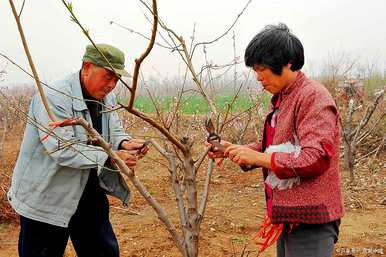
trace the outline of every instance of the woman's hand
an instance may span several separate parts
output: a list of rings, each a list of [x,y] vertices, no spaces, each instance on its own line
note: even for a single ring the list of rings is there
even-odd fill
[[[231,144],[225,151],[224,156],[228,157],[230,160],[238,164],[238,165],[247,166],[260,166],[271,169],[271,154],[257,152],[243,145],[241,145]]]
[[[224,159],[224,152],[220,150],[216,147],[210,143],[206,142],[205,144],[207,147],[211,147],[210,151],[208,152],[208,156],[213,159],[215,159],[216,164],[219,166],[221,165]],[[229,142],[224,140],[222,140],[218,143],[225,148],[229,147],[227,146],[233,145]]]

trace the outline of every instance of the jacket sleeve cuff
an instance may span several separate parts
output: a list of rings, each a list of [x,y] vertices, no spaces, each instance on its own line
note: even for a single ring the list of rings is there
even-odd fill
[[[274,152],[271,154],[271,158],[270,162],[271,166],[271,170],[275,172],[275,170],[279,169],[278,168],[275,162],[275,158],[276,152]]]
[[[102,171],[104,167],[105,166],[107,161],[108,161],[109,157],[104,151],[100,151],[97,156],[96,160],[97,166],[97,174],[99,175]]]
[[[123,149],[122,144],[122,143],[126,141],[130,141],[130,139],[126,138],[122,140],[121,140],[119,144],[118,145],[117,150],[122,150]]]
[[[288,156],[288,153],[279,153],[275,152],[271,154],[271,169],[279,179],[287,179],[295,177],[297,177],[297,174],[292,170],[280,164],[281,163],[277,161],[277,155],[283,154],[287,154]]]

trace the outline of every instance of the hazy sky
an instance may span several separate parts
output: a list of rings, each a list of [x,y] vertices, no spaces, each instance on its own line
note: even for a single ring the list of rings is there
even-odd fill
[[[343,0],[330,1],[322,0],[277,0],[265,1],[253,0],[234,28],[236,36],[236,54],[242,58],[246,46],[255,34],[267,24],[285,22],[304,44],[306,59],[306,66],[310,71],[316,69],[331,56],[341,53],[346,53],[362,62],[375,60],[383,71],[386,66],[386,0],[369,0],[365,1]],[[83,52],[88,42],[77,26],[69,20],[69,15],[60,0],[26,0],[22,21],[32,54],[42,81],[52,81],[79,69]],[[150,25],[143,13],[148,14],[139,1],[133,0],[112,0],[108,1],[94,0],[73,1],[74,10],[80,20],[89,30],[95,41],[113,44],[125,52],[128,69],[132,71],[134,58],[138,57],[145,48],[146,40],[109,23],[112,20],[150,36]],[[192,33],[194,23],[196,23],[196,42],[211,40],[225,31],[245,5],[247,1],[202,0],[186,1],[159,0],[158,3],[160,16],[168,26],[189,41]],[[0,53],[5,54],[16,62],[29,69],[16,26],[8,1],[4,0],[0,2],[0,21],[1,26]],[[156,46],[143,66],[143,74],[165,77],[172,77],[182,73],[184,68],[178,55]],[[220,41],[208,47],[208,59],[215,64],[225,64],[233,59],[232,32]],[[6,81],[0,84],[25,82],[31,80],[9,64],[5,67],[8,74]],[[202,53],[202,48],[198,48],[194,63],[198,70],[205,62]],[[0,57],[0,69],[4,68],[6,61]],[[20,7],[22,0],[15,0],[15,4]],[[246,69],[243,64],[239,66],[240,71]]]

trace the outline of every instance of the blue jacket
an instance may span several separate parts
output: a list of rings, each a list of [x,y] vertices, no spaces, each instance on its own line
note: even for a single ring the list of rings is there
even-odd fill
[[[28,218],[58,226],[67,227],[71,216],[75,213],[77,206],[86,184],[90,169],[94,168],[98,170],[100,184],[110,194],[118,197],[127,205],[130,192],[123,178],[120,173],[103,167],[108,157],[101,147],[87,145],[87,132],[80,126],[70,126],[54,129],[55,135],[50,135],[47,139],[42,140],[47,134],[48,125],[50,121],[40,97],[37,93],[30,104],[29,115],[22,144],[13,174],[11,186],[8,195],[8,200],[17,213]],[[53,83],[53,89],[46,89],[45,91],[50,107],[58,121],[74,117],[82,117],[92,124],[90,115],[83,98],[79,76],[79,71],[60,81]],[[123,130],[120,120],[116,112],[102,113],[102,133],[105,140],[111,143],[113,150],[117,150],[121,141],[130,138]],[[116,102],[115,96],[111,93],[105,97],[104,102],[105,106],[114,106]]]

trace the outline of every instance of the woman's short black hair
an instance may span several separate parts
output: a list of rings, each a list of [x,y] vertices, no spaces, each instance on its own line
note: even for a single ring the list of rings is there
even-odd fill
[[[295,35],[291,33],[288,27],[284,23],[280,23],[277,25],[268,25],[251,40],[246,49],[244,58],[246,66],[251,67],[255,64],[264,66],[271,69],[274,74],[281,75],[283,67],[290,63],[291,63],[291,70],[294,71],[300,70],[304,64],[304,49],[299,39]]]

